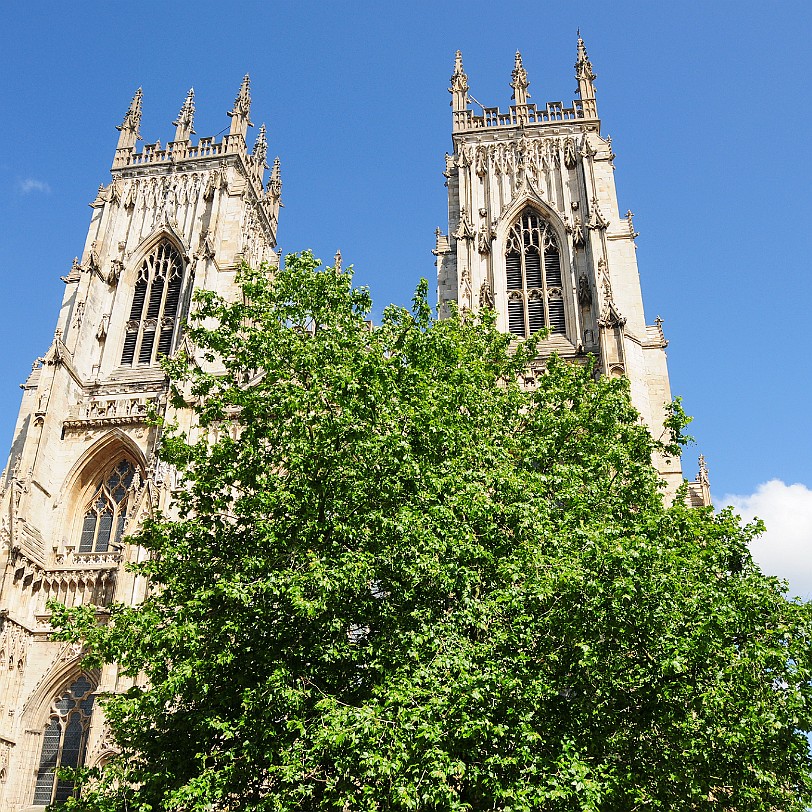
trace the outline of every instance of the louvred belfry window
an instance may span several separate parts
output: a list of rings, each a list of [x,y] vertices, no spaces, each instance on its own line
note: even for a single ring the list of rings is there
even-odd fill
[[[78,551],[80,553],[100,553],[107,552],[112,544],[116,544],[121,540],[126,519],[130,489],[135,475],[135,468],[128,460],[121,460],[105,475],[95,491],[85,511]]]
[[[59,768],[77,768],[84,765],[88,734],[94,701],[93,691],[94,687],[88,678],[82,674],[53,704],[49,722],[43,733],[43,740],[32,805],[41,806],[64,802],[75,793],[74,781],[56,777]]]
[[[121,361],[122,365],[145,365],[155,363],[159,355],[167,355],[171,350],[178,313],[183,277],[183,263],[179,253],[168,241],[163,241],[143,260],[136,281],[130,315],[127,325]]]
[[[505,260],[508,312],[508,330],[518,337],[527,337],[544,327],[549,327],[551,333],[565,334],[566,330],[563,295],[561,257],[557,239],[550,225],[540,218],[534,210],[526,209],[511,228],[506,241]]]

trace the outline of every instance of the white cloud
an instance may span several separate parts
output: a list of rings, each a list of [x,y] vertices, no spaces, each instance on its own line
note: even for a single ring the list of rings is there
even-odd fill
[[[812,490],[801,483],[788,485],[780,480],[775,479],[759,485],[754,493],[749,495],[725,495],[718,505],[731,505],[747,522],[757,517],[763,520],[767,529],[765,533],[751,543],[751,550],[754,558],[766,574],[776,575],[789,581],[789,595],[812,599]]]
[[[19,181],[19,189],[22,194],[29,194],[33,192],[39,192],[47,194],[50,194],[51,188],[47,182],[34,178],[26,178],[26,179]]]

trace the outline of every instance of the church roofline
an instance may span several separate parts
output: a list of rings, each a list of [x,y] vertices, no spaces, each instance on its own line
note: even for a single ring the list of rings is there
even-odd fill
[[[571,107],[565,107],[563,101],[547,102],[543,109],[538,108],[535,104],[511,105],[506,112],[500,111],[499,107],[482,107],[482,115],[476,115],[470,110],[453,111],[453,133],[475,131],[485,129],[505,129],[521,127],[532,128],[544,126],[590,122],[599,122],[595,101],[588,100],[574,100]]]

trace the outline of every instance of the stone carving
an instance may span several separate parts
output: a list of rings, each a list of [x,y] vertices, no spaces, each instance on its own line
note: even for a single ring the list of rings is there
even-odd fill
[[[78,261],[78,257],[74,257],[71,268],[68,275],[60,277],[63,282],[67,284],[78,282],[80,280],[82,269]]]
[[[572,234],[572,243],[574,248],[582,248],[585,244],[585,235],[583,225],[580,218],[576,216],[574,223],[571,228]]]
[[[462,207],[460,213],[460,219],[457,228],[452,236],[457,239],[473,240],[475,235],[473,225],[468,215],[465,207]]]
[[[580,306],[588,308],[592,306],[592,291],[587,276],[584,274],[580,274],[578,282],[578,299]]]
[[[571,169],[575,168],[577,161],[575,140],[569,136],[564,143],[564,163],[567,169]]]
[[[478,234],[477,248],[479,253],[483,255],[486,255],[490,253],[492,240],[494,239],[496,233],[494,225],[489,226],[484,222],[480,227]]]
[[[495,304],[494,298],[490,286],[487,281],[484,281],[480,287],[479,298],[479,306],[482,307],[494,308]]]
[[[475,165],[475,173],[481,178],[487,174],[487,158],[488,152],[486,147],[479,145],[476,150]]]
[[[634,215],[631,210],[627,210],[626,218],[629,234],[630,239],[634,240],[640,234],[634,230],[634,226],[633,219]]]
[[[601,212],[597,197],[592,197],[591,215],[586,227],[595,230],[605,230],[608,226],[608,222]]]

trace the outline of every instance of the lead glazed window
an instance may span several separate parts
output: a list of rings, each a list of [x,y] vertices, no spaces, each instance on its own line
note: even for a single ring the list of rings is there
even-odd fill
[[[94,686],[87,676],[82,675],[61,695],[54,699],[48,723],[44,730],[38,770],[35,783],[33,805],[44,806],[65,801],[76,792],[73,780],[56,777],[60,768],[77,768],[84,765],[87,746],[87,739],[94,703]]]
[[[130,315],[127,325],[121,361],[123,366],[147,365],[155,363],[159,355],[168,355],[172,348],[172,342],[177,320],[183,277],[183,262],[180,254],[170,242],[163,240],[144,259],[138,273],[134,291]]]
[[[547,326],[553,334],[566,334],[560,250],[554,231],[534,210],[528,208],[523,212],[510,229],[506,240],[505,261],[508,308],[508,329],[513,335],[524,338]]]
[[[130,491],[136,471],[134,466],[128,460],[121,460],[116,464],[102,477],[85,509],[78,553],[107,553],[111,547],[119,543],[123,534],[130,498]]]

